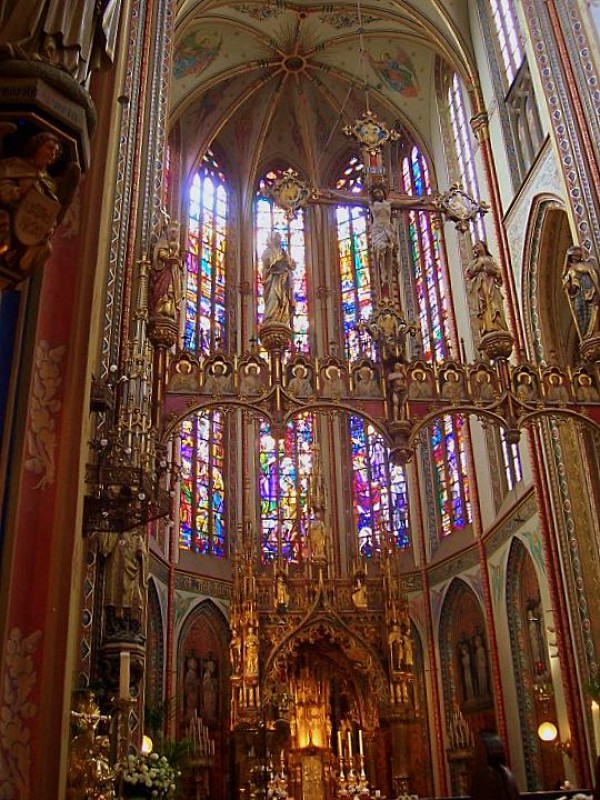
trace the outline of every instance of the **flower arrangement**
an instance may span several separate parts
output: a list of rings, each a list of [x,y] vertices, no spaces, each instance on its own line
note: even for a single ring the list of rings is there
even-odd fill
[[[121,784],[124,796],[136,797],[134,796],[166,799],[174,796],[176,778],[179,774],[165,756],[161,756],[157,753],[128,755],[126,759],[117,766],[116,775]]]

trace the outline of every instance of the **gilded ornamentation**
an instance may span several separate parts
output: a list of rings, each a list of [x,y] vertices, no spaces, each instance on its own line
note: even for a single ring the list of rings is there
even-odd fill
[[[61,401],[57,396],[62,380],[60,365],[66,350],[65,344],[53,347],[44,339],[36,347],[29,423],[27,433],[27,446],[29,457],[25,462],[25,469],[41,477],[33,489],[45,489],[55,482],[55,456],[57,443],[56,426],[56,418],[61,406]]]
[[[367,110],[351,125],[345,127],[344,132],[347,136],[355,138],[363,149],[369,154],[374,156],[378,155],[382,147],[389,141],[396,141],[399,137],[399,132],[390,129],[382,122],[377,117],[371,110]]]
[[[296,215],[299,209],[304,207],[307,203],[311,195],[311,189],[305,181],[301,180],[297,172],[290,168],[282,173],[282,175],[264,190],[264,194],[268,197],[272,198],[276,204],[284,210],[288,219],[293,219]]]
[[[440,209],[446,216],[450,220],[455,222],[455,227],[460,232],[467,232],[470,222],[485,214],[489,209],[489,205],[482,201],[478,201],[465,193],[460,184],[456,183],[450,187],[450,189],[438,198],[437,202]]]
[[[14,628],[9,634],[6,645],[2,699],[0,710],[0,796],[7,800],[30,797],[31,737],[29,723],[38,713],[37,705],[31,701],[31,694],[38,677],[34,663],[34,655],[40,644],[42,632],[38,630],[25,637],[20,629]]]

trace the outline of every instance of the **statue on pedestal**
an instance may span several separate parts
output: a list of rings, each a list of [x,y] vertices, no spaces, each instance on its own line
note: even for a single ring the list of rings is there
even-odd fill
[[[0,5],[0,57],[44,62],[67,73],[80,84],[85,84],[91,72],[109,66],[113,61],[120,14],[120,0],[51,0],[29,4],[25,7],[19,0],[4,0]]]

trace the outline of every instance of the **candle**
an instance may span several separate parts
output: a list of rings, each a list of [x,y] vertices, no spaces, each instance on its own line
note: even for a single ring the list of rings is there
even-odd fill
[[[596,701],[592,701],[591,705],[594,736],[596,752],[597,755],[600,755],[600,705]]]
[[[338,730],[337,734],[338,750],[338,755],[341,759],[343,757],[342,744],[342,736],[341,731]]]
[[[359,729],[358,733],[359,751],[360,756],[364,756],[363,742],[363,738],[362,729]]]
[[[352,736],[351,731],[348,731],[348,737],[347,735],[348,741],[348,756],[351,760],[353,754],[352,751]]]
[[[131,655],[129,651],[120,651],[119,688],[119,698],[122,700],[130,700],[130,659]]]

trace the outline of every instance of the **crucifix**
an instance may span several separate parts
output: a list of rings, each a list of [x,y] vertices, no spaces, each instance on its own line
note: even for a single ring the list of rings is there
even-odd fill
[[[365,177],[365,190],[351,192],[333,189],[312,189],[294,170],[289,169],[265,191],[286,213],[291,220],[301,208],[311,203],[337,205],[342,204],[362,205],[368,208],[370,213],[369,233],[372,263],[379,275],[382,300],[392,300],[393,266],[397,257],[397,240],[394,217],[394,211],[423,211],[440,214],[443,218],[454,222],[458,231],[463,232],[468,229],[469,222],[486,213],[488,209],[487,204],[470,197],[464,192],[459,184],[452,185],[448,191],[442,194],[411,195],[390,190],[382,157],[382,148],[389,142],[398,139],[398,133],[381,122],[372,111],[368,110],[352,125],[345,128],[344,132],[359,144]]]

